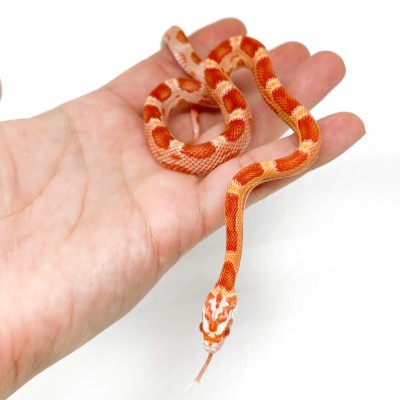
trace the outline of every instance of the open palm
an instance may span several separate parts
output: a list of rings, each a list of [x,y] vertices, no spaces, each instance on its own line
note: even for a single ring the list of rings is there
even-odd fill
[[[157,53],[98,90],[31,119],[0,123],[0,318],[3,323],[0,332],[0,376],[6,377],[0,384],[0,398],[11,393],[37,373],[90,339],[131,309],[181,255],[218,227],[223,222],[225,189],[234,173],[254,160],[266,160],[288,154],[297,146],[293,136],[277,140],[287,128],[266,108],[247,73],[234,74],[238,86],[242,88],[252,107],[255,124],[254,136],[247,151],[240,157],[221,166],[205,177],[195,177],[167,170],[156,163],[149,152],[144,137],[142,116],[144,100],[149,92],[160,82],[183,74],[166,48]],[[286,88],[306,106],[311,107],[323,98],[344,76],[344,67],[339,57],[329,52],[322,52],[311,57],[301,44],[288,43],[272,51],[271,57],[277,73]],[[339,113],[320,120],[324,143],[317,166],[327,163],[351,146],[364,132],[363,123],[351,113]],[[227,37],[245,33],[243,25],[237,20],[224,20],[200,30],[191,39],[199,55],[204,57],[214,46]],[[216,136],[222,127],[219,116],[211,112],[202,114],[202,126],[206,137]],[[190,120],[177,113],[172,129],[183,139],[191,140]],[[269,182],[255,190],[250,201],[262,198],[290,181]]]

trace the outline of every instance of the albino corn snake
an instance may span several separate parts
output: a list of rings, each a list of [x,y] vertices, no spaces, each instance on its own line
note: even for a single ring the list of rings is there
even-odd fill
[[[201,174],[209,172],[224,162],[239,155],[249,143],[253,124],[250,110],[245,98],[229,78],[232,71],[239,67],[247,67],[252,71],[258,88],[265,102],[295,133],[298,139],[298,148],[289,155],[279,159],[253,163],[238,171],[232,179],[227,189],[225,201],[226,243],[225,259],[219,278],[205,300],[200,327],[204,341],[204,346],[209,355],[195,381],[199,381],[215,352],[220,349],[231,327],[237,302],[235,283],[239,268],[242,250],[243,230],[243,214],[247,198],[252,189],[267,181],[292,176],[307,170],[316,159],[321,145],[320,129],[308,110],[289,94],[275,75],[268,52],[262,44],[255,39],[245,36],[231,37],[215,47],[204,62],[197,56],[183,31],[177,27],[173,27],[165,34],[164,38],[177,62],[191,78],[178,78],[168,80],[158,85],[150,94],[145,102],[144,111],[145,134],[150,150],[157,161],[165,167],[180,172],[192,174]],[[217,137],[205,143],[197,144],[185,144],[175,138],[168,127],[168,119],[172,110],[181,103],[186,103],[221,109],[225,123],[225,130]]]

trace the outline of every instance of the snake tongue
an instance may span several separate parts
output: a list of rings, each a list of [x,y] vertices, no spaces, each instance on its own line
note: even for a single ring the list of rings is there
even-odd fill
[[[199,383],[203,375],[211,361],[212,357],[214,353],[212,353],[210,352],[202,368],[199,373],[196,377],[195,379],[195,383]]]

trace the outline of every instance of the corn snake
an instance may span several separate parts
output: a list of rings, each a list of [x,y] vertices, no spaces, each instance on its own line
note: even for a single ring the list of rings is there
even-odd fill
[[[199,381],[211,360],[213,354],[220,349],[226,337],[230,332],[237,303],[235,284],[240,264],[243,236],[243,215],[247,198],[252,189],[260,184],[270,180],[293,176],[302,172],[309,168],[317,158],[321,144],[321,136],[319,127],[307,109],[288,93],[276,76],[267,50],[258,40],[245,36],[232,37],[222,42],[211,51],[205,61],[201,60],[194,51],[187,37],[179,27],[171,27],[164,36],[164,40],[177,62],[191,78],[178,78],[170,79],[160,84],[149,94],[144,107],[145,134],[149,148],[156,160],[165,167],[179,172],[191,174],[201,174],[210,172],[224,162],[239,155],[247,146],[250,140],[253,122],[249,107],[244,96],[229,78],[232,71],[240,67],[246,67],[251,70],[259,90],[265,102],[297,135],[298,143],[297,149],[289,155],[278,159],[253,163],[239,170],[232,179],[227,189],[225,201],[226,249],[224,263],[217,282],[205,300],[200,327],[208,357],[195,382]],[[224,116],[225,130],[217,137],[207,142],[199,144],[186,144],[179,141],[172,135],[168,126],[168,119],[173,109],[183,103],[219,108]],[[194,130],[197,137],[198,122],[196,113],[192,112]]]

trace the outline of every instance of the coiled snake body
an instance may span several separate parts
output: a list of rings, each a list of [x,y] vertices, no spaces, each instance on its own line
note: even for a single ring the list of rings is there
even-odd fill
[[[219,350],[230,331],[237,302],[235,283],[239,268],[242,250],[243,228],[243,214],[247,198],[252,189],[262,183],[270,180],[292,176],[306,170],[317,158],[321,142],[321,137],[319,127],[307,109],[288,93],[276,76],[267,50],[258,40],[245,36],[231,37],[215,47],[204,62],[194,52],[187,37],[179,27],[173,27],[165,34],[164,39],[179,64],[191,78],[181,78],[171,79],[158,85],[150,94],[145,103],[144,111],[145,133],[150,150],[158,162],[167,168],[189,174],[200,174],[209,172],[222,163],[240,154],[246,147],[250,140],[252,127],[252,117],[245,98],[229,77],[232,71],[239,67],[247,67],[252,71],[258,88],[265,102],[296,134],[298,139],[298,148],[288,156],[274,160],[253,163],[240,170],[232,179],[227,189],[225,203],[226,235],[226,251],[224,263],[218,280],[206,298],[200,328],[203,335],[205,349],[210,354],[195,381],[199,381],[215,352]],[[185,144],[176,139],[171,133],[168,127],[168,116],[178,104],[187,103],[220,108],[225,121],[225,130],[217,137],[209,142],[198,144]]]

